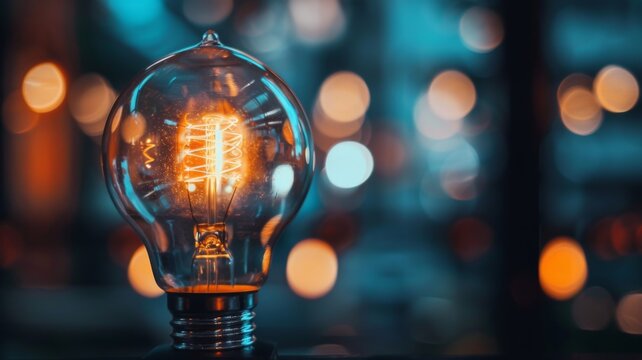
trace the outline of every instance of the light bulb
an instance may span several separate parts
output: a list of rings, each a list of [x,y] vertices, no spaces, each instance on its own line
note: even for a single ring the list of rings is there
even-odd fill
[[[126,88],[114,104],[105,128],[103,142],[103,168],[110,195],[120,212],[143,238],[158,285],[167,292],[173,327],[174,349],[208,349],[223,350],[248,346],[254,342],[253,310],[257,292],[266,279],[273,246],[277,237],[299,208],[309,188],[313,172],[313,147],[308,121],[297,99],[285,83],[262,63],[246,54],[222,45],[213,31],[207,31],[199,44],[170,55],[151,65]]]

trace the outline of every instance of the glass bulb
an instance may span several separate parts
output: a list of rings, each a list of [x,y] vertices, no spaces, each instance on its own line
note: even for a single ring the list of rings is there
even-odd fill
[[[111,196],[118,209],[144,240],[158,285],[168,293],[193,294],[233,294],[256,291],[266,281],[272,247],[279,234],[296,213],[308,191],[313,173],[313,148],[309,124],[299,102],[284,82],[261,62],[242,52],[222,45],[213,31],[207,31],[199,44],[172,54],[151,65],[126,88],[114,104],[105,128],[103,142],[103,163],[105,176]]]

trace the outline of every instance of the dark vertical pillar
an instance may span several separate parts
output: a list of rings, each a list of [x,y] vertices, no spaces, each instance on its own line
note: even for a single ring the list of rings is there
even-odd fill
[[[504,61],[505,80],[508,88],[509,114],[506,137],[507,148],[503,192],[500,238],[502,253],[500,294],[497,303],[498,334],[501,351],[511,354],[530,355],[545,352],[546,341],[543,323],[542,296],[538,281],[539,235],[539,148],[541,136],[538,115],[541,109],[537,89],[542,80],[541,51],[541,2],[537,0],[503,0],[501,4],[505,26]]]
[[[7,0],[0,3],[0,55],[0,93],[0,104],[1,106],[8,94],[7,87],[4,80],[7,69],[5,64],[7,38],[9,35],[9,15],[10,7]],[[6,324],[5,314],[6,304],[5,295],[7,286],[7,282],[5,270],[0,267],[0,359],[7,357],[6,350],[7,346],[7,335],[4,324]],[[8,212],[6,206],[7,203],[5,194],[6,182],[5,176],[0,177],[0,221],[6,220]],[[5,131],[0,125],[0,154],[5,154]],[[0,173],[5,174],[5,156],[0,156]],[[4,114],[0,111],[0,119],[4,120]]]

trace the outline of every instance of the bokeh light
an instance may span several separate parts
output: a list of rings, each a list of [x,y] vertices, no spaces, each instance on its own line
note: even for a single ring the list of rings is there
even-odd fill
[[[434,113],[429,105],[425,94],[422,94],[416,101],[414,109],[414,122],[417,129],[421,135],[428,139],[437,140],[442,140],[450,138],[459,132],[462,128],[462,119],[452,120],[446,120],[439,117]]]
[[[473,199],[477,194],[475,181],[479,173],[480,162],[478,153],[472,145],[463,140],[456,148],[448,153],[444,158],[440,170],[440,182],[443,189],[452,199],[463,201]]]
[[[460,20],[459,27],[460,35],[464,43],[470,50],[481,53],[486,53],[491,51],[500,45],[504,37],[504,30],[501,18],[495,11],[481,7],[472,7],[465,11]]]
[[[269,52],[278,52],[284,48],[291,30],[291,23],[285,18],[286,12],[283,8],[283,2],[279,4],[267,2],[235,2],[238,8],[234,21],[235,28],[237,32],[245,36],[244,40],[253,51],[266,53]]]
[[[290,287],[296,294],[304,298],[311,299],[319,298],[330,292],[336,281],[338,269],[338,261],[335,253],[331,246],[319,239],[306,239],[296,244],[288,256],[286,270],[287,280]]]
[[[130,261],[128,268],[128,278],[131,286],[136,292],[143,296],[152,298],[157,297],[163,294],[163,290],[159,288],[154,279],[149,257],[144,246],[140,246],[134,253]]]
[[[296,34],[298,38],[304,42],[312,44],[317,44],[329,41],[335,39],[344,32],[346,23],[342,8],[338,0],[290,0],[288,4],[289,11],[293,21]]]
[[[229,16],[233,9],[234,4],[232,0],[184,0],[183,5],[183,13],[188,20],[194,24],[203,26],[216,24],[222,21]]]
[[[565,300],[571,298],[581,290],[587,278],[588,273],[588,269],[584,252],[580,245],[574,239],[567,237],[557,237],[545,245],[540,255],[539,266],[539,276],[540,284],[544,292],[550,297],[556,300]]]
[[[319,105],[324,114],[333,120],[339,122],[348,122],[355,121],[364,116],[370,104],[370,93],[366,82],[358,75],[352,72],[343,71],[332,74],[324,81],[319,92]]]
[[[595,98],[590,90],[580,87],[573,87],[566,92],[563,96],[560,104],[562,113],[563,113],[575,120],[582,121],[588,120],[594,117],[601,110]]]
[[[27,106],[20,92],[15,91],[6,98],[3,105],[3,122],[6,129],[13,134],[23,134],[33,129],[38,123],[38,114],[30,110]]]
[[[364,183],[370,176],[374,167],[374,160],[368,148],[358,142],[350,141],[344,141],[333,146],[329,151],[326,158],[325,171],[327,177],[331,184],[339,188],[346,189],[354,188]]]
[[[625,256],[635,252],[642,252],[642,216],[637,213],[625,213],[617,216],[611,216],[598,220],[589,230],[588,237],[592,250],[601,258],[605,260],[611,260],[621,256]]]
[[[447,70],[438,74],[432,81],[429,87],[427,95],[429,105],[433,112],[442,119],[449,120],[458,120],[464,118],[472,110],[475,105],[477,97],[475,87],[471,79],[466,75],[461,72],[454,70]]]
[[[294,171],[290,164],[283,164],[277,166],[274,170],[272,177],[272,190],[275,195],[282,197],[284,197],[288,194],[292,187],[294,182]]]
[[[141,114],[136,112],[129,115],[124,121],[121,128],[121,135],[124,141],[132,145],[136,143],[142,136],[145,132],[146,128],[146,118]],[[115,121],[121,117],[117,116],[113,119]]]
[[[637,81],[631,72],[619,66],[611,65],[600,70],[595,79],[594,85],[594,89],[597,99],[603,108],[611,112],[620,113],[628,111],[637,103],[639,96],[639,86]]]
[[[69,97],[69,105],[71,114],[77,121],[83,131],[90,136],[98,136],[102,134],[107,116],[116,97],[115,92],[106,80],[101,76],[97,74],[87,74],[74,81],[71,87]]]
[[[611,223],[610,230],[610,240],[612,249],[619,255],[622,256],[627,255],[632,250],[635,233],[637,229],[633,228],[638,224],[629,224],[626,216],[625,216],[615,218]]]
[[[560,83],[558,87],[556,92],[556,96],[558,103],[561,103],[564,95],[572,88],[577,87],[581,87],[587,89],[591,89],[593,85],[593,78],[585,74],[581,73],[572,73],[564,78]]]
[[[50,62],[46,62],[37,65],[30,69],[26,74],[23,80],[22,87],[22,94],[26,103],[34,112],[43,113],[49,112],[56,109],[64,100],[66,93],[66,85],[64,76],[60,68],[55,64]]]
[[[632,293],[624,296],[617,305],[616,316],[617,324],[622,331],[629,334],[642,335],[642,293]]]
[[[602,122],[603,116],[600,106],[592,92],[586,88],[577,86],[571,88],[563,94],[559,105],[561,118],[563,123],[568,130],[578,135],[589,135],[593,133],[598,129]]]
[[[590,331],[596,331],[604,329],[613,318],[614,308],[614,302],[610,294],[604,288],[595,286],[586,289],[573,301],[572,308],[572,316],[579,329]]]

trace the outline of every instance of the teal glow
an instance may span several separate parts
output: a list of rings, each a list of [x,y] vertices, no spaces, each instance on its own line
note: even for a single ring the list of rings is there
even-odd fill
[[[233,54],[239,58],[244,60],[252,64],[257,67],[263,71],[266,71],[266,68],[259,62],[253,58],[241,52],[231,48],[225,48],[229,50],[233,53]]]
[[[164,10],[162,1],[153,0],[139,0],[133,1],[111,0],[105,0],[104,4],[117,20],[125,24],[137,26],[151,23],[160,16],[161,16]]]
[[[155,73],[150,73],[146,78],[142,80],[138,86],[132,91],[132,95],[130,103],[130,113],[134,113],[136,108],[137,98],[138,100],[139,93],[144,85],[149,81],[154,74]]]
[[[264,93],[257,96],[253,98],[253,101],[248,102],[243,108],[245,111],[250,112],[258,108],[263,104],[267,102],[268,98],[267,94]]]
[[[157,0],[102,0],[104,6],[111,19],[107,23],[113,33],[133,50],[148,59],[155,59],[165,56],[188,43],[196,42],[199,37],[181,21],[181,19],[166,8],[165,2]]]
[[[301,156],[303,152],[301,144],[300,135],[298,123],[298,114],[295,108],[288,98],[279,87],[267,78],[262,78],[261,80],[265,86],[267,86],[275,95],[277,99],[281,105],[284,109],[286,113],[288,120],[292,126],[292,132],[294,137],[295,151],[295,156]]]

